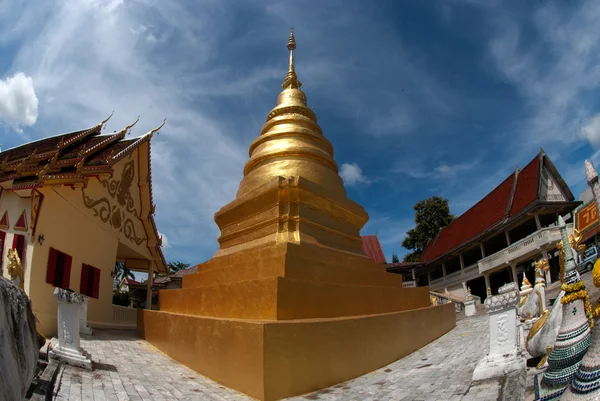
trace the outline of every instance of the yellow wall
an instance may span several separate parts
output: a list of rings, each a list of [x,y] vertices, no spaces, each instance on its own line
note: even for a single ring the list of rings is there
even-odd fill
[[[382,367],[422,347],[455,327],[455,313],[453,303],[440,306],[392,313],[331,319],[315,319],[280,321],[225,319],[143,310],[138,310],[138,330],[145,339],[170,356],[191,368],[227,386],[261,400],[276,400],[317,390],[345,381]]]
[[[29,281],[29,295],[32,301],[33,311],[40,321],[46,336],[56,334],[56,320],[57,302],[53,295],[53,285],[46,283],[47,264],[50,247],[73,256],[70,279],[70,288],[76,292],[80,291],[81,264],[85,263],[101,269],[100,280],[99,299],[90,298],[88,305],[88,323],[93,327],[95,322],[110,322],[112,318],[112,278],[110,273],[114,270],[118,241],[112,233],[89,217],[71,206],[67,196],[63,197],[65,191],[76,192],[80,189],[60,188],[56,191],[51,188],[43,188],[44,199],[36,230],[36,237],[43,233],[45,240],[41,246],[36,240],[32,260],[32,274]]]

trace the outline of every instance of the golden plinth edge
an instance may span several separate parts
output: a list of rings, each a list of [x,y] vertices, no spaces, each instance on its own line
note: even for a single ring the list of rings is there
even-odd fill
[[[290,53],[289,67],[277,105],[269,114],[259,137],[252,142],[242,181],[235,199],[215,214],[215,221],[220,228],[219,249],[212,259],[198,266],[198,273],[184,276],[181,289],[159,291],[160,311],[138,310],[138,331],[142,337],[173,358],[213,380],[261,400],[276,400],[317,390],[348,380],[384,366],[422,347],[455,327],[455,313],[453,304],[430,307],[429,287],[402,288],[402,276],[385,272],[385,266],[368,258],[361,249],[360,231],[369,218],[363,207],[348,198],[334,158],[332,145],[323,135],[315,114],[306,104],[306,98],[295,71],[294,60],[295,39],[292,32],[288,42]]]

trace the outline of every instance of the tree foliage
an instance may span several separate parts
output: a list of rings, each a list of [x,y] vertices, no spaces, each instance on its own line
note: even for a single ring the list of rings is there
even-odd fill
[[[415,212],[415,220],[416,226],[412,229],[408,230],[406,238],[402,241],[402,246],[411,251],[404,256],[404,261],[409,262],[419,261],[424,250],[429,240],[433,239],[439,232],[444,227],[454,220],[454,215],[450,211],[447,199],[439,196],[434,196],[415,203],[413,208]]]
[[[126,267],[126,266],[124,262],[117,262],[115,265],[115,279],[117,283],[118,286],[124,278],[136,279],[132,271]]]
[[[178,261],[174,262],[169,262],[167,265],[171,273],[175,273],[181,270],[189,268],[190,264],[185,263]]]
[[[392,256],[392,263],[399,263],[399,259],[396,253],[393,253]]]

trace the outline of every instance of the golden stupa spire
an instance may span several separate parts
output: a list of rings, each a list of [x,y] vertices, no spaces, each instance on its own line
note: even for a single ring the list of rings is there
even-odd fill
[[[302,85],[297,76],[294,66],[294,51],[296,48],[296,44],[293,30],[293,26],[290,31],[287,47],[290,53],[289,58],[289,63],[288,72],[282,86],[283,89],[299,89]]]

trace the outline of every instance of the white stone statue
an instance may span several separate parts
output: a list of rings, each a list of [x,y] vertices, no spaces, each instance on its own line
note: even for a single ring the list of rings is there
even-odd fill
[[[54,295],[58,301],[58,345],[49,352],[49,357],[61,360],[69,364],[91,370],[92,364],[90,356],[80,346],[80,322],[79,315],[81,304],[85,303],[83,296],[72,291],[59,288],[55,288]]]
[[[473,373],[473,381],[484,380],[496,377],[500,377],[511,371],[525,369],[526,365],[526,360],[520,353],[517,346],[517,308],[519,301],[519,293],[517,287],[514,282],[503,285],[499,290],[499,295],[488,297],[485,301],[485,306],[489,313],[490,341],[490,350],[488,354],[482,358],[476,367]]]
[[[531,293],[521,298],[519,309],[519,317],[524,321],[540,317],[546,308],[545,287],[545,274],[549,269],[549,265],[547,260],[545,258],[535,263],[535,285]]]

